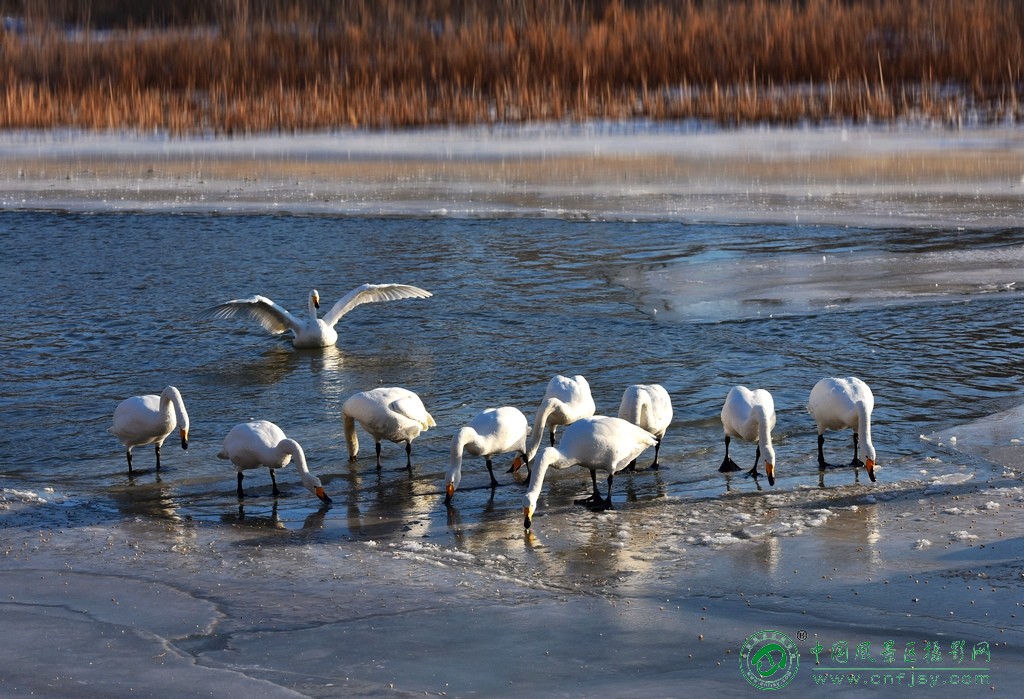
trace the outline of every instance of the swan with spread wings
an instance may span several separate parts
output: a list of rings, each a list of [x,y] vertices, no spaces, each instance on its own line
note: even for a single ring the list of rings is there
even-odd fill
[[[314,348],[331,346],[337,342],[338,336],[335,326],[344,315],[356,307],[366,303],[413,298],[429,298],[431,293],[419,287],[403,284],[364,284],[351,291],[337,302],[323,318],[318,317],[317,312],[320,306],[320,297],[316,288],[311,291],[308,298],[308,317],[304,319],[294,315],[270,299],[259,295],[244,299],[232,300],[215,306],[204,312],[203,316],[221,319],[233,317],[244,312],[259,322],[265,329],[274,334],[281,334],[291,330],[294,336],[292,341],[295,348]]]

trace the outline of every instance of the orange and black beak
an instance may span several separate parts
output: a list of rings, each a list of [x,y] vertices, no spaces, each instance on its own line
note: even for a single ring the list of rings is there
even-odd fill
[[[517,455],[507,473],[514,473],[518,471],[522,467],[524,460],[522,455]]]
[[[332,503],[332,499],[328,496],[326,494],[323,487],[316,487],[315,492],[316,496],[323,502],[328,504]]]
[[[775,477],[774,464],[765,462],[765,470],[769,484],[769,485],[774,486],[775,482]]]
[[[869,477],[872,482],[876,482],[876,477],[874,471],[875,465],[875,461],[871,459],[866,459],[865,467],[868,473]]]
[[[450,504],[453,497],[455,491],[455,487],[454,482],[449,482],[446,487],[446,494],[445,503],[446,505]]]
[[[179,431],[181,439],[181,446],[183,450],[188,450],[188,432],[185,428]]]
[[[523,507],[524,519],[524,527],[527,531],[531,528],[532,521],[533,507]]]

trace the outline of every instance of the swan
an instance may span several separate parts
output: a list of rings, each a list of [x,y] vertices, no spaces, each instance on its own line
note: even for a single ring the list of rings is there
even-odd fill
[[[131,397],[120,402],[113,413],[113,424],[108,430],[117,437],[125,447],[129,473],[133,472],[132,448],[155,443],[156,469],[160,469],[161,447],[167,436],[177,427],[180,435],[182,449],[188,449],[189,418],[181,394],[175,386],[168,386],[158,395],[145,395]]]
[[[234,465],[237,472],[237,497],[242,500],[245,496],[242,485],[245,470],[266,466],[270,472],[275,497],[280,494],[276,482],[275,469],[282,468],[294,459],[301,481],[307,489],[325,503],[333,502],[325,493],[320,480],[309,472],[302,447],[295,440],[287,438],[283,431],[274,423],[263,420],[237,424],[229,431],[224,440],[222,449],[216,456],[221,459],[230,460]]]
[[[763,389],[750,390],[743,386],[736,386],[729,391],[722,410],[721,417],[725,434],[725,457],[719,469],[720,473],[742,470],[729,456],[730,437],[734,437],[757,443],[754,466],[746,475],[758,478],[757,466],[763,448],[765,455],[765,470],[770,486],[775,484],[775,451],[772,444],[771,432],[775,425],[776,419],[773,399],[770,393]]]
[[[524,456],[529,427],[527,419],[521,411],[515,407],[506,406],[483,410],[454,435],[451,444],[451,464],[446,475],[446,494],[445,505],[449,504],[460,482],[464,450],[475,456],[484,456],[490,476],[490,482],[492,489],[498,485],[493,473],[492,456],[514,451]],[[516,472],[522,463],[522,457],[517,455],[511,470]]]
[[[367,303],[413,298],[427,298],[433,296],[430,292],[415,286],[400,284],[364,284],[351,291],[337,302],[322,319],[317,316],[320,300],[318,291],[314,288],[308,296],[308,317],[304,319],[295,316],[270,299],[258,295],[245,299],[227,301],[206,310],[201,316],[221,319],[230,318],[244,312],[259,322],[265,329],[274,334],[281,334],[291,329],[293,335],[292,344],[297,348],[315,348],[333,346],[339,337],[334,327],[344,315],[355,307]]]
[[[596,510],[612,509],[611,492],[614,474],[624,469],[646,449],[656,444],[656,438],[647,431],[625,420],[615,417],[597,416],[582,418],[575,421],[566,428],[558,445],[547,447],[540,452],[532,473],[528,490],[523,500],[524,528],[529,529],[546,472],[549,467],[563,469],[575,465],[579,465],[590,470],[594,492],[589,498],[577,500],[575,504],[585,504]],[[608,497],[601,497],[597,484],[596,470],[607,472]]]
[[[382,387],[354,394],[345,401],[342,408],[345,437],[351,462],[356,459],[359,447],[355,426],[357,420],[375,441],[377,468],[381,468],[381,440],[406,443],[407,467],[411,469],[411,441],[428,428],[437,426],[435,421],[427,411],[419,397],[411,391],[398,387]]]
[[[871,415],[874,403],[873,394],[865,382],[855,377],[841,378],[824,378],[817,382],[811,391],[807,408],[817,424],[818,436],[818,467],[823,470],[828,467],[823,454],[824,434],[825,430],[853,429],[853,457],[850,466],[865,466],[871,482],[875,482],[876,452],[871,439]],[[866,459],[863,463],[858,457],[859,442],[863,444]]]
[[[566,377],[561,375],[555,375],[548,383],[543,400],[536,413],[527,448],[527,462],[532,461],[536,454],[545,429],[549,430],[551,445],[555,444],[555,428],[559,425],[566,426],[581,418],[594,416],[595,406],[588,383],[583,376]]]
[[[670,396],[663,386],[656,384],[638,384],[627,387],[623,394],[618,411],[618,417],[626,420],[647,430],[656,438],[654,460],[649,468],[655,469],[659,467],[658,458],[661,442],[672,419],[673,413]],[[629,467],[635,470],[635,462]]]

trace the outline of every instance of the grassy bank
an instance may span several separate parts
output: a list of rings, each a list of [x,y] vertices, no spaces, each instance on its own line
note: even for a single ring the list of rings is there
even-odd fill
[[[704,119],[726,124],[896,120],[1003,121],[1024,118],[1024,0],[868,1],[849,0],[668,2],[497,0],[490,2],[363,0],[293,3],[280,0],[239,0],[205,3],[14,1],[0,1],[0,12],[14,19],[0,35],[0,128],[164,129],[174,133],[292,131],[348,126],[387,127],[603,118]]]

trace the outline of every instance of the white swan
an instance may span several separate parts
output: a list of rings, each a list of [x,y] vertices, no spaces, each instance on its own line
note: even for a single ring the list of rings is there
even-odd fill
[[[333,502],[325,493],[320,480],[309,472],[304,453],[298,442],[288,438],[276,424],[263,420],[237,424],[229,431],[224,440],[222,450],[217,454],[218,458],[229,460],[233,463],[237,472],[237,497],[241,499],[245,497],[242,485],[245,470],[266,466],[269,470],[273,486],[272,492],[275,497],[280,494],[276,481],[275,470],[289,464],[293,459],[303,485],[323,502],[328,503]]]
[[[549,467],[563,469],[575,465],[579,465],[590,470],[594,492],[589,498],[577,500],[575,504],[586,504],[597,510],[612,509],[611,491],[614,474],[624,469],[646,449],[656,444],[656,438],[644,429],[616,417],[597,416],[578,419],[565,428],[558,446],[547,447],[541,451],[533,469],[528,490],[523,500],[524,528],[529,529],[546,472]],[[596,470],[607,472],[608,496],[602,498],[597,487]]]
[[[118,404],[113,414],[113,423],[109,430],[125,445],[129,474],[133,469],[132,448],[155,443],[156,469],[160,470],[160,458],[162,444],[168,435],[177,427],[180,435],[182,449],[188,449],[189,418],[181,394],[175,386],[167,386],[160,395],[145,395],[128,398]]]
[[[356,459],[359,447],[355,426],[357,420],[375,441],[377,468],[380,468],[381,439],[406,443],[407,467],[411,469],[411,441],[424,431],[437,425],[418,396],[407,389],[396,387],[384,387],[354,394],[345,401],[342,408],[345,437],[351,462]]]
[[[552,447],[555,442],[555,428],[560,425],[566,426],[579,419],[594,416],[595,406],[588,383],[583,376],[566,377],[561,375],[555,375],[548,383],[544,397],[536,413],[527,448],[527,461],[532,461],[537,452],[545,430],[549,430]]]
[[[853,442],[854,454],[850,466],[865,466],[872,483],[876,480],[874,471],[876,463],[876,452],[871,439],[871,415],[874,403],[873,394],[866,383],[855,377],[841,378],[824,378],[817,382],[811,391],[807,408],[817,424],[818,436],[818,462],[820,470],[828,467],[823,454],[824,434],[825,430],[853,429]],[[862,462],[858,457],[859,442],[864,448],[866,461]]]
[[[445,504],[449,504],[461,480],[461,473],[464,450],[475,456],[484,456],[490,476],[490,482],[492,489],[498,485],[493,473],[492,457],[499,454],[515,451],[525,456],[529,425],[527,419],[521,411],[514,407],[506,406],[498,408],[486,409],[477,415],[454,435],[451,444],[451,464],[446,475],[446,495]],[[521,456],[517,456],[510,471],[517,471],[523,460]]]
[[[414,286],[402,284],[364,284],[351,291],[336,303],[322,320],[316,316],[321,301],[317,290],[311,290],[308,299],[308,317],[304,319],[298,318],[268,298],[258,295],[247,299],[233,300],[215,306],[203,312],[203,317],[230,318],[241,312],[246,313],[259,322],[265,329],[274,334],[280,334],[289,330],[293,332],[293,345],[298,348],[314,348],[334,345],[339,337],[334,327],[344,315],[355,307],[366,303],[413,298],[427,298],[433,295],[429,292]]]
[[[641,427],[651,433],[657,440],[655,447],[654,460],[649,468],[655,469],[659,468],[658,457],[662,440],[672,419],[673,411],[670,396],[663,386],[656,384],[638,384],[627,387],[623,394],[617,416]],[[631,469],[635,467],[635,462],[629,465]]]
[[[762,389],[750,390],[743,386],[736,386],[729,391],[722,410],[721,417],[725,434],[725,457],[718,471],[723,472],[740,471],[740,467],[729,457],[730,438],[734,437],[757,443],[754,465],[746,475],[758,478],[757,465],[763,449],[765,458],[765,471],[770,485],[774,485],[776,456],[771,437],[771,432],[775,425],[776,419],[773,398],[769,392]]]

